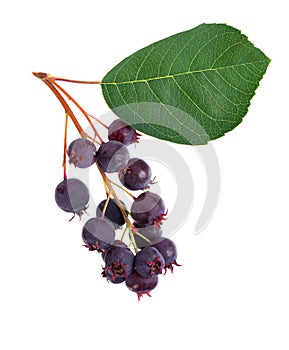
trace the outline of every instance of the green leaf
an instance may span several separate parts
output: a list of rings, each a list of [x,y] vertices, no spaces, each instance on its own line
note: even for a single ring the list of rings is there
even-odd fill
[[[246,114],[252,98],[271,60],[258,49],[238,30],[225,24],[203,24],[188,31],[177,34],[152,44],[134,53],[115,66],[103,79],[101,83],[102,91],[106,102],[118,117],[142,132],[161,139],[178,143],[198,145],[220,137],[237,126]]]

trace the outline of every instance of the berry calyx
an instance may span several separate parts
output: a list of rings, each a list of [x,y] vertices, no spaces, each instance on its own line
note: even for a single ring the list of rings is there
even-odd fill
[[[177,256],[177,249],[175,243],[171,240],[172,239],[159,237],[159,238],[154,239],[152,242],[152,247],[155,247],[162,255],[164,259],[165,263],[165,274],[168,268],[169,269],[173,272],[174,266],[172,265],[178,266],[182,266],[176,262]]]
[[[113,281],[118,277],[126,278],[133,270],[134,259],[134,255],[131,250],[124,247],[115,246],[109,249],[108,249],[104,257],[105,266],[104,271],[105,276],[111,277],[111,280]]]
[[[108,270],[105,269],[107,268],[103,268],[103,270],[101,274],[101,276],[107,279],[107,281],[109,281],[115,284],[117,284],[121,283],[125,281],[125,277],[117,276],[119,275],[114,275]]]
[[[142,276],[147,278],[156,275],[161,274],[165,266],[165,261],[163,257],[159,251],[154,247],[150,246],[144,248],[137,253],[135,257],[135,270]]]

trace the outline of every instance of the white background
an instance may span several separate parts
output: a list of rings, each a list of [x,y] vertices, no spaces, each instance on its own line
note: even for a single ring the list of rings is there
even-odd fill
[[[123,349],[220,349],[289,349],[289,295],[288,272],[289,267],[288,182],[288,19],[284,1],[144,1],[39,1],[3,1],[0,9],[1,59],[1,190],[0,294],[0,346],[2,350],[35,349]],[[178,245],[180,268],[162,278],[152,297],[145,297],[138,303],[136,297],[122,285],[109,284],[99,276],[101,259],[82,248],[79,221],[68,223],[69,217],[54,204],[54,188],[61,179],[63,124],[63,110],[50,91],[32,75],[31,71],[43,71],[60,76],[78,79],[99,80],[120,60],[148,44],[178,32],[192,28],[204,22],[227,23],[239,29],[272,60],[242,124],[226,136],[214,142],[221,169],[222,185],[219,203],[213,219],[200,235],[194,235],[194,226],[204,198],[205,183],[199,164],[190,164],[196,185],[196,204],[188,220],[173,238]],[[66,85],[70,92],[92,113],[99,115],[108,111],[98,86]],[[183,146],[175,147],[188,158],[192,149]]]

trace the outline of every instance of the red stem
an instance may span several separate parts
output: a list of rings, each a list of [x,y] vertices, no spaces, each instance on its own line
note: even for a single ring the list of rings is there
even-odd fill
[[[79,104],[67,91],[58,84],[55,82],[52,83],[67,97],[67,98],[73,102],[82,113],[85,117],[89,123],[93,130],[95,135],[99,138],[100,142],[103,143],[103,140],[93,124],[90,119],[90,116]]]
[[[50,89],[58,99],[59,101],[62,105],[65,111],[69,116],[73,122],[76,128],[82,137],[86,138],[87,136],[87,135],[83,130],[81,126],[75,116],[73,112],[62,96],[59,92],[53,85],[49,80],[43,79],[42,80]]]
[[[63,164],[62,164],[64,172],[64,180],[67,179],[66,166],[66,159],[67,143],[67,139],[68,123],[68,113],[65,113],[65,124],[64,141],[63,158]]]
[[[76,80],[68,79],[57,77],[52,76],[48,75],[49,80],[57,81],[61,81],[73,83],[88,84],[101,84],[101,82],[99,81],[90,81]]]
[[[42,80],[49,88],[54,94],[62,105],[65,111],[65,125],[64,144],[63,157],[64,179],[68,178],[67,177],[66,170],[66,161],[67,139],[68,121],[68,117],[70,117],[73,123],[83,139],[89,137],[84,131],[78,121],[70,107],[61,94],[59,90],[70,100],[75,104],[84,115],[87,119],[101,142],[103,142],[99,134],[95,128],[92,124],[90,117],[97,120],[99,123],[107,128],[107,126],[92,116],[87,113],[64,89],[55,82],[56,80],[70,82],[74,83],[93,84],[101,84],[100,82],[96,82],[80,81],[53,77],[46,73],[38,72],[39,73],[33,72],[32,74]],[[108,196],[112,195],[120,209],[125,220],[127,227],[130,231],[130,238],[135,250],[136,254],[138,251],[134,238],[132,230],[133,226],[129,220],[127,214],[124,209],[114,190],[110,181],[107,177],[105,173],[100,169],[97,163],[96,163],[104,182],[106,190]]]
[[[88,115],[88,116],[96,121],[101,125],[107,129],[109,129],[109,127],[105,124],[102,122],[97,118],[89,114]]]

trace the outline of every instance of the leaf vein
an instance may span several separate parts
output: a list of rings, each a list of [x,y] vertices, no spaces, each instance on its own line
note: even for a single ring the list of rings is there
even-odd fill
[[[216,123],[216,120],[213,118],[208,114],[200,107],[199,106],[187,93],[179,84],[175,79],[174,77],[173,79],[174,83],[176,84],[179,89],[192,104],[196,107],[199,112],[207,117]]]
[[[138,79],[139,74],[146,60],[151,54],[152,51],[155,50],[156,46],[152,45],[151,48],[146,55],[142,61],[136,73],[135,78]]]
[[[251,84],[255,84],[253,83],[255,82],[248,79],[246,79],[243,75],[239,73],[237,69],[234,67],[233,68],[233,69],[238,76],[243,80]]]
[[[202,74],[211,86],[216,89],[221,96],[231,104],[238,108],[234,101],[227,97],[208,77],[203,73]],[[212,98],[215,102],[225,113],[235,115],[235,113],[228,111],[225,110],[222,105],[219,104],[219,103],[213,95],[211,94],[210,89],[208,89],[204,84],[204,87],[210,94]]]
[[[192,59],[189,67],[191,70],[191,68],[197,57],[207,45],[208,45],[214,40],[219,37],[224,36],[222,35],[233,34],[230,31],[229,32],[225,32],[220,34],[221,33],[218,33],[213,37],[209,40],[204,43],[199,49],[196,53],[194,57]],[[211,67],[212,69],[212,66]]]
[[[130,103],[128,103],[121,92],[118,85],[116,87],[121,98],[124,103],[132,113],[137,115],[139,118],[139,119],[143,121],[143,123],[147,124],[146,120],[142,117],[142,115],[138,113],[130,107]],[[153,125],[154,124],[150,124],[150,127],[156,132],[160,133],[164,136],[168,136],[167,135],[159,130],[156,129]]]
[[[249,96],[249,93],[243,90],[242,90],[234,85],[227,79],[226,80],[220,72],[216,72],[224,82],[225,82],[233,89],[241,93]]]
[[[189,128],[183,123],[178,119],[175,116],[167,107],[157,95],[147,81],[147,86],[148,86],[152,93],[160,104],[163,106],[173,119],[180,125],[191,132],[198,136],[202,136],[201,135],[197,133],[192,129]]]
[[[177,73],[170,75],[156,77],[146,78],[147,79],[132,80],[119,82],[113,81],[115,82],[101,82],[101,85],[117,85],[141,83],[146,83],[150,81],[166,79],[168,79],[180,76],[196,74],[197,73],[201,73],[209,71],[217,72],[221,70],[229,69],[233,69],[237,72],[235,68],[250,65],[252,65],[256,63],[261,63],[266,61],[263,60],[259,60],[261,61],[243,63],[237,64],[236,65],[224,66],[216,68],[210,68],[191,71],[181,72],[182,73]],[[243,78],[239,73],[238,74],[239,76]],[[252,81],[248,81],[251,82],[252,84]]]

